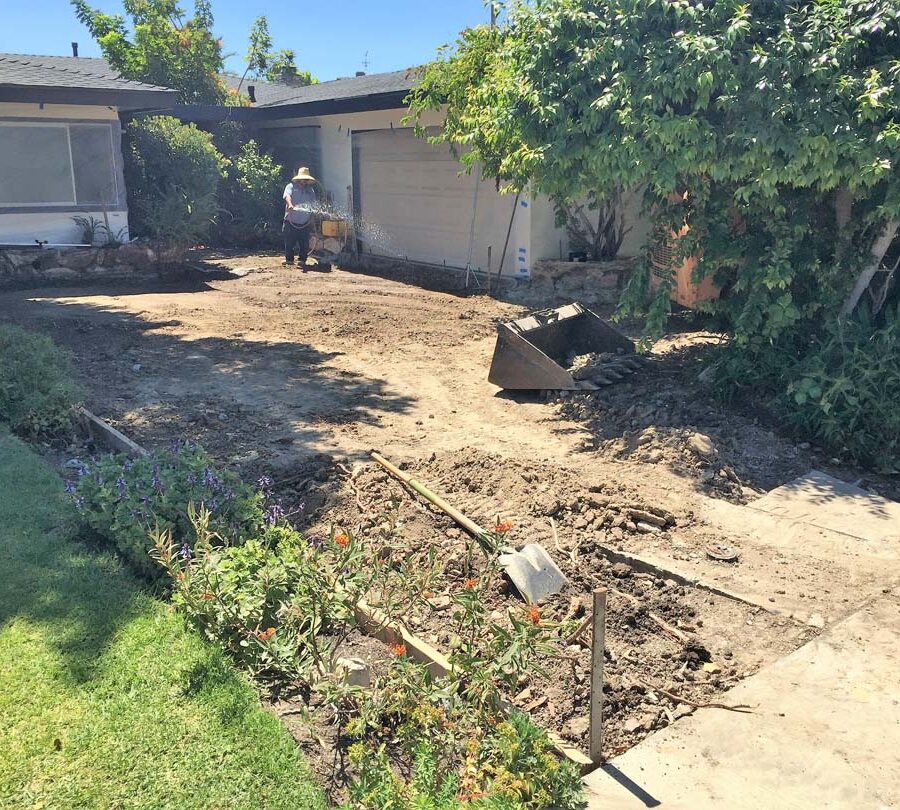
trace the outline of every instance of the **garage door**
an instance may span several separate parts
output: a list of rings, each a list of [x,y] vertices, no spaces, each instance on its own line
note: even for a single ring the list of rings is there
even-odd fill
[[[489,246],[492,254],[492,269],[496,273],[515,202],[515,195],[499,195],[493,182],[477,182],[474,176],[460,176],[460,165],[446,146],[434,146],[408,129],[353,132],[354,185],[357,210],[361,217],[361,240],[363,250],[371,253],[460,268],[465,267],[469,258],[473,218],[475,222],[472,267],[487,269]],[[528,275],[528,202],[520,199],[504,265],[504,275]]]

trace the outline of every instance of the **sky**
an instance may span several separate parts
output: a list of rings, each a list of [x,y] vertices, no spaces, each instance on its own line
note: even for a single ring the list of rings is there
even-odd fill
[[[396,70],[430,61],[438,46],[453,41],[463,28],[489,20],[489,11],[481,0],[331,0],[212,0],[216,34],[224,39],[227,70],[243,73],[248,31],[257,15],[267,15],[274,48],[294,48],[298,67],[309,70],[321,80],[353,75],[358,69],[372,73]],[[0,52],[71,56],[71,42],[78,41],[80,56],[101,56],[99,49],[75,16],[68,0],[0,0]],[[121,0],[93,0],[92,5],[108,13],[121,12]],[[193,0],[181,0],[182,7],[193,9]]]

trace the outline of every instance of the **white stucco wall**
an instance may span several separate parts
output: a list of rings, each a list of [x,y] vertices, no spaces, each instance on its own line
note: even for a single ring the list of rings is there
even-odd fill
[[[70,208],[64,207],[42,207],[34,212],[18,210],[6,211],[0,204],[0,244],[22,244],[33,245],[37,239],[63,245],[81,242],[80,230],[73,220],[74,216],[93,217],[100,222],[104,221],[103,210],[87,210],[83,207]],[[59,121],[90,121],[118,123],[118,110],[113,107],[94,105],[73,105],[26,103],[0,103],[0,121],[20,119],[34,121],[46,120]],[[115,143],[119,153],[114,156],[116,160],[116,177],[119,188],[119,202],[106,213],[111,230],[121,238],[127,241],[128,221],[124,192],[124,180],[121,169],[121,151],[118,127],[114,127]]]
[[[79,211],[75,213],[65,211],[55,212],[21,213],[4,214],[0,208],[0,244],[34,245],[36,240],[46,241],[52,244],[81,244],[81,231],[73,220],[74,216],[92,217],[100,222],[104,222],[102,211],[85,212]],[[109,211],[107,215],[111,229],[115,235],[121,233],[121,241],[127,241],[128,227],[128,216],[126,211]]]

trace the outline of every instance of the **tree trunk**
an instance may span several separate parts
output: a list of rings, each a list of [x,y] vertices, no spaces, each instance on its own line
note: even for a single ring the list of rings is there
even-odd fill
[[[900,225],[900,220],[893,219],[887,222],[882,232],[876,239],[870,251],[870,260],[858,277],[855,286],[843,304],[840,316],[845,317],[851,314],[856,307],[860,299],[868,288],[879,269],[885,254],[890,247]]]
[[[850,242],[849,224],[851,220],[854,198],[853,194],[845,185],[835,190],[834,201],[834,207],[837,232],[837,242],[835,254],[836,264],[842,261]]]

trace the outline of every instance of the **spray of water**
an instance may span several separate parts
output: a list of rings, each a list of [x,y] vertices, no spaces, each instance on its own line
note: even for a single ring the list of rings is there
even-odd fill
[[[378,253],[402,259],[403,254],[397,250],[393,243],[393,239],[379,224],[358,216],[354,216],[352,212],[344,206],[317,200],[316,202],[302,205],[301,209],[326,219],[344,221],[352,223],[356,238]]]

